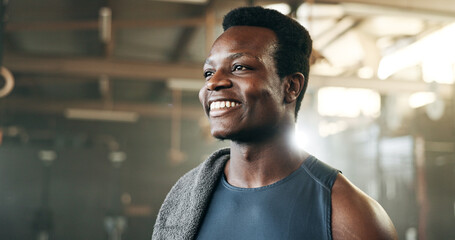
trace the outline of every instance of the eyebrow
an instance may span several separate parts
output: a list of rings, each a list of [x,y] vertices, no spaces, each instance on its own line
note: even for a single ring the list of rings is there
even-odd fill
[[[244,52],[240,52],[238,53],[234,53],[228,56],[227,58],[232,61],[232,60],[237,59],[241,57],[246,56],[254,58],[258,60],[259,62],[260,60],[260,58],[249,53]],[[210,64],[213,62],[209,59],[210,58],[206,59],[205,64]]]

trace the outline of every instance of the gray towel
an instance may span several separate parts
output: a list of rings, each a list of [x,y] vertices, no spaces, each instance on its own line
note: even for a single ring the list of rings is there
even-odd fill
[[[175,240],[184,240],[195,239],[196,235],[208,206],[211,196],[222,173],[225,165],[230,156],[230,149],[226,148],[213,153],[209,158],[198,166],[187,173],[177,181],[168,194],[163,203],[157,217],[152,237],[152,240],[170,239]]]

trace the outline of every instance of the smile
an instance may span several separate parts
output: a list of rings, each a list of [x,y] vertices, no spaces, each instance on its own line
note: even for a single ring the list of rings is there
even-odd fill
[[[215,101],[210,104],[210,110],[226,109],[234,107],[239,105],[241,104],[236,102],[230,101]]]

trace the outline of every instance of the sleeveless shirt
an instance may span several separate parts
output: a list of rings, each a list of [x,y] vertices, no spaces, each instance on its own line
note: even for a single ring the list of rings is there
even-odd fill
[[[230,185],[223,175],[217,185],[197,236],[197,240],[216,239],[223,240],[232,239],[239,240],[246,239],[250,240],[259,239],[263,240],[272,239],[332,239],[331,226],[331,189],[339,171],[318,160],[318,159],[310,155],[298,169],[285,178],[268,186],[256,188],[241,188]]]

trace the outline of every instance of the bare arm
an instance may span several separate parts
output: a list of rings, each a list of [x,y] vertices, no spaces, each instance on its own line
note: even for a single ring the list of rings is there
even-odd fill
[[[375,240],[381,240],[398,239],[397,234],[392,222],[386,212],[376,201],[365,194],[346,179],[343,175],[339,174],[332,189],[332,234],[334,240],[343,240],[347,239],[352,240],[362,239]]]

